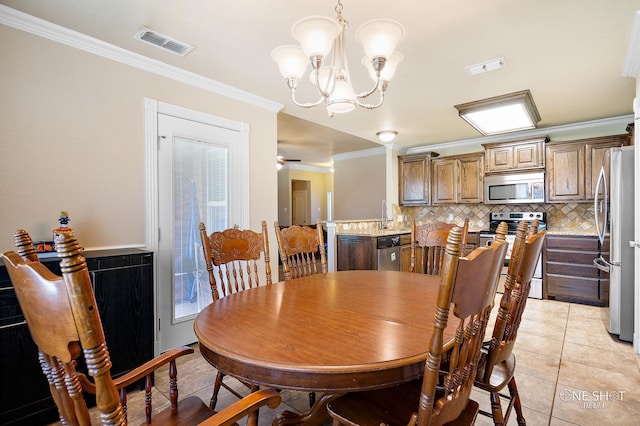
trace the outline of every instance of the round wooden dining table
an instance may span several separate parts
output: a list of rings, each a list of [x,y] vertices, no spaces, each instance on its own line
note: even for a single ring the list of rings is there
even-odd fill
[[[408,381],[422,375],[433,328],[439,277],[409,272],[359,270],[324,273],[242,291],[214,301],[197,315],[194,326],[202,354],[207,361],[225,374],[266,387],[323,393],[311,411],[302,415],[284,413],[274,424],[304,423],[315,424],[327,418],[324,411],[328,401],[347,392],[381,388]],[[444,334],[445,341],[453,340],[456,322],[451,318]]]

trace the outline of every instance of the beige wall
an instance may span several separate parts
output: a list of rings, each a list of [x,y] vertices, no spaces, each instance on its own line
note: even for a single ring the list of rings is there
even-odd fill
[[[231,120],[248,123],[250,128],[250,208],[250,228],[259,229],[262,218],[272,224],[277,214],[277,177],[273,162],[264,159],[277,157],[277,113],[184,84],[20,31],[0,25],[0,177],[0,251],[13,249],[12,235],[17,228],[27,229],[35,240],[51,240],[60,210],[69,210],[70,225],[85,248],[145,245],[145,203],[144,98],[150,98]],[[273,237],[271,250],[278,251]]]
[[[292,200],[292,181],[308,181],[309,183],[311,197],[310,201],[311,215],[311,223],[316,223],[318,219],[325,221],[327,217],[327,192],[333,191],[333,174],[329,172],[319,172],[287,167],[285,167],[278,172],[278,221],[280,225],[289,226],[292,222],[291,210]]]
[[[376,219],[381,217],[382,209],[382,200],[386,200],[386,153],[334,161],[334,220],[349,220]]]

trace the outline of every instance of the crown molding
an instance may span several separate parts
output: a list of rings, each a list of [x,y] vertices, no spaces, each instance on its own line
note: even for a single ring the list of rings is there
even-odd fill
[[[282,170],[287,169],[321,173],[333,173],[333,169],[331,167],[327,167],[311,166],[302,164],[284,163]]]
[[[386,148],[383,146],[379,147],[362,150],[344,153],[337,154],[332,157],[334,161],[337,161],[364,157],[378,155],[386,155]]]
[[[625,126],[634,120],[634,114],[628,114],[621,116],[613,117],[550,127],[535,129],[527,131],[510,133],[506,134],[467,139],[417,147],[409,148],[406,153],[411,154],[425,152],[455,147],[458,148],[462,146],[477,146],[483,143],[503,142],[548,136],[552,138],[555,136],[587,129],[596,129],[601,127],[616,126]]]
[[[285,107],[281,104],[205,77],[200,75],[127,50],[95,38],[22,12],[4,5],[0,5],[0,23],[13,28],[105,58],[186,84],[233,99],[275,112],[281,111]]]

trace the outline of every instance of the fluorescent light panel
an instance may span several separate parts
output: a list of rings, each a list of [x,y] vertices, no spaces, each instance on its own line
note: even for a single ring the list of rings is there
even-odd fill
[[[540,119],[540,117],[529,90],[518,92],[478,101],[457,105],[455,107],[459,112],[459,116],[484,135],[492,135],[535,128]]]

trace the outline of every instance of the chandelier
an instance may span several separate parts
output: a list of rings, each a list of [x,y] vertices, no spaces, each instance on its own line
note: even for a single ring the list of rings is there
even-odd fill
[[[292,27],[291,31],[294,38],[299,42],[300,46],[288,45],[277,47],[271,53],[271,57],[278,65],[280,72],[284,77],[291,92],[291,98],[295,105],[305,108],[312,108],[325,101],[328,115],[350,112],[358,106],[367,109],[374,109],[382,105],[385,92],[398,64],[403,58],[402,54],[394,51],[397,44],[404,37],[405,29],[399,22],[387,19],[375,19],[362,24],[356,32],[356,38],[364,46],[365,56],[362,61],[374,83],[373,87],[367,91],[356,94],[353,88],[347,63],[345,34],[349,24],[342,16],[342,3],[338,0],[335,10],[337,15],[335,20],[322,16],[311,16],[297,21]],[[299,81],[304,75],[309,62],[312,68],[309,78],[321,96],[316,102],[302,103],[297,101],[295,96]],[[364,100],[376,92],[380,93],[376,104],[367,104]],[[325,64],[325,59],[332,50],[331,64]]]

